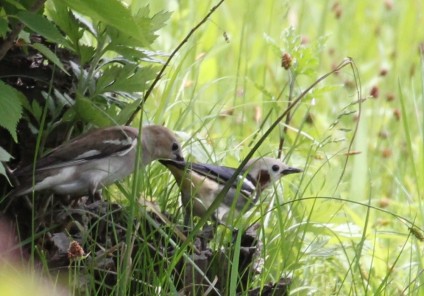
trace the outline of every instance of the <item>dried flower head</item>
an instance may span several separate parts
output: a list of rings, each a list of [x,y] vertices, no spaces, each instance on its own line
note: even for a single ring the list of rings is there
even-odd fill
[[[284,69],[289,70],[287,69],[291,68],[293,60],[290,54],[288,53],[284,53],[282,56],[281,65]]]
[[[68,249],[68,258],[71,260],[78,260],[83,258],[85,254],[84,250],[83,249],[80,244],[76,241],[72,241]]]

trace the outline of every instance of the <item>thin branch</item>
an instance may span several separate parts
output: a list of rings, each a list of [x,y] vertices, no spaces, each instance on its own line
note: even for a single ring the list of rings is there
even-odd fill
[[[174,50],[169,57],[148,89],[145,94],[143,99],[132,114],[126,123],[127,126],[133,121],[136,115],[141,109],[153,90],[156,85],[162,77],[165,70],[168,66],[170,62],[177,53],[182,47],[190,38],[208,19],[221,5],[225,0],[221,0],[220,2],[213,7],[211,9],[207,15],[193,28],[191,30],[182,41]]]
[[[25,26],[23,23],[19,22],[15,24],[15,25],[7,36],[0,45],[0,59],[1,61],[13,45],[15,41],[19,34]],[[29,10],[31,12],[36,12],[43,7],[44,4],[46,0],[37,0]]]

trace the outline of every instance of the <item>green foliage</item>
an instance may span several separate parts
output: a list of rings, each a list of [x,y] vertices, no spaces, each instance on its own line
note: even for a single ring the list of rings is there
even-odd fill
[[[41,15],[35,14],[24,10],[17,13],[16,17],[31,30],[44,37],[49,41],[69,48],[69,44],[63,35],[59,31],[54,24]]]
[[[75,104],[76,110],[76,115],[84,121],[89,121],[96,125],[100,127],[104,127],[113,125],[113,121],[105,115],[105,113],[96,103],[89,99],[82,97],[78,97]]]
[[[1,147],[0,148],[0,175],[2,175],[9,181],[8,177],[6,173],[6,170],[3,164],[7,162],[13,158],[8,152]]]
[[[8,0],[6,5],[0,9],[0,38],[20,29],[19,39],[0,62],[0,66],[13,64],[26,65],[28,69],[23,73],[20,68],[6,67],[1,76],[0,93],[0,126],[6,128],[17,142],[16,125],[24,108],[23,124],[37,137],[37,145],[34,151],[43,151],[43,146],[47,139],[52,140],[51,134],[57,135],[62,140],[82,122],[85,128],[91,126],[107,126],[125,123],[143,100],[143,95],[149,86],[149,82],[155,77],[159,67],[153,66],[162,62],[157,53],[148,48],[157,37],[156,32],[163,27],[171,13],[161,12],[152,15],[148,4],[136,3],[129,5],[117,0],[95,1],[70,1],[54,0],[48,1],[39,9],[34,7],[44,2],[24,3]],[[127,288],[129,269],[124,266],[121,284],[118,289],[124,292]],[[16,152],[8,153],[1,148],[0,161],[8,161]],[[5,169],[0,162],[0,174],[5,175]],[[134,214],[129,214],[128,221],[133,224]],[[22,30],[18,23],[25,25]],[[21,96],[18,90],[22,90]]]
[[[336,3],[314,1],[263,1],[247,0],[226,2],[183,47],[143,108],[143,121],[162,123],[181,132],[187,158],[205,162],[237,166],[267,128],[287,108],[288,98],[294,98],[323,73],[327,72],[347,56],[354,58],[360,76],[346,68],[314,88],[292,113],[292,119],[270,135],[255,154],[276,156],[281,137],[285,139],[284,158],[291,165],[305,168],[303,176],[289,176],[265,195],[261,204],[252,211],[249,222],[259,219],[261,227],[263,270],[250,279],[251,287],[277,281],[287,274],[293,278],[291,295],[331,295],[397,294],[421,295],[424,280],[420,232],[424,221],[423,192],[424,176],[423,61],[416,48],[422,48],[423,32],[415,28],[422,22],[421,4],[413,1],[396,2],[340,1]],[[101,126],[124,122],[143,100],[143,95],[158,69],[155,65],[163,59],[159,52],[170,52],[198,22],[201,14],[210,11],[210,2],[198,1],[194,10],[191,1],[153,1],[149,7],[140,1],[54,1],[47,1],[43,15],[26,12],[28,6],[12,1],[0,11],[0,37],[11,31],[5,23],[6,16],[15,16],[29,24],[24,33],[37,33],[59,46],[34,42],[23,49],[36,48],[59,73],[65,70],[72,76],[71,93],[55,86],[39,100],[15,99],[40,125],[45,103],[53,127],[61,121],[86,123]],[[144,246],[131,264],[119,266],[118,275],[135,270],[137,276],[130,279],[141,294],[178,293],[166,265],[181,258],[164,258],[154,267],[149,246]],[[155,199],[164,209],[178,217],[178,191],[171,176],[157,164],[152,166],[143,179],[142,197]],[[118,188],[111,187],[108,194],[114,198],[123,195],[134,201],[140,196],[130,196],[131,179]],[[146,233],[142,230],[133,236],[170,238],[161,231]],[[289,70],[281,68],[281,56],[289,53],[293,62]],[[149,11],[174,10],[168,26],[158,32],[170,15],[162,11],[152,16]],[[232,271],[228,289],[232,291],[237,284],[236,272]],[[64,47],[71,50],[72,58],[64,57],[58,49]],[[151,277],[141,279],[143,268],[150,270]],[[126,282],[122,281],[114,290],[119,295]],[[14,134],[16,125],[8,122],[10,134]],[[213,244],[218,250],[224,243],[218,239]],[[236,258],[228,270],[235,270],[238,263]],[[372,99],[369,94],[378,89],[379,95]],[[361,82],[359,90],[354,82]]]
[[[6,17],[2,15],[1,17],[0,15],[0,38],[4,38],[5,37],[7,32],[8,32],[8,23]]]
[[[23,95],[18,91],[0,81],[0,91],[1,95],[0,100],[0,126],[6,128],[12,136],[14,141],[17,142],[17,138],[16,127],[18,122],[21,117],[22,113],[22,108],[21,103]]]
[[[21,115],[22,105],[26,111],[24,117],[33,131],[38,132],[44,104],[48,104],[48,117],[45,138],[56,127],[62,123],[80,121],[97,126],[106,126],[125,122],[141,101],[141,94],[146,91],[150,81],[156,76],[157,68],[150,64],[158,62],[155,52],[146,49],[156,38],[155,32],[162,27],[171,14],[163,12],[150,16],[150,7],[137,4],[126,6],[119,0],[99,1],[98,7],[85,1],[76,2],[48,1],[38,13],[30,10],[31,5],[21,5],[17,2],[11,1],[0,12],[0,36],[5,36],[18,21],[26,25],[20,34],[22,51],[28,55],[34,54],[33,48],[44,56],[44,60],[36,67],[43,68],[47,77],[41,79],[39,74],[25,73],[25,77],[34,81],[43,79],[49,93],[40,93],[37,100],[33,97],[25,98],[25,94],[16,99],[18,94],[9,86],[1,84],[5,99],[0,101],[2,111],[6,113],[0,120],[0,125],[6,128],[17,142],[16,125]],[[10,80],[22,73],[6,72],[0,78]],[[63,90],[61,84],[68,83],[67,89]],[[69,76],[56,75],[57,70]],[[23,85],[34,83],[25,79]]]
[[[61,70],[67,74],[69,75],[69,74],[66,70],[63,64],[57,56],[49,48],[44,45],[40,43],[35,43],[31,45],[31,46],[37,50],[42,54],[48,59],[56,65]]]
[[[279,186],[266,197],[262,207],[273,206],[269,214],[259,215],[264,226],[264,270],[257,278],[262,284],[278,280],[281,274],[293,275],[292,294],[339,295],[360,295],[372,293],[420,295],[423,280],[421,242],[409,230],[410,224],[402,219],[422,226],[422,188],[424,171],[423,120],[422,66],[416,49],[424,37],[414,29],[417,20],[422,21],[419,3],[372,3],[365,1],[340,1],[332,7],[333,3],[268,1],[259,5],[253,0],[242,3],[228,2],[203,29],[202,33],[190,40],[173,66],[174,71],[146,105],[146,110],[153,110],[161,104],[173,105],[172,111],[159,115],[182,130],[189,131],[209,145],[207,153],[196,153],[195,160],[236,166],[249,150],[248,146],[287,106],[290,79],[294,78],[292,98],[323,73],[328,71],[347,56],[353,57],[359,72],[359,78],[346,68],[313,89],[295,111],[285,138],[285,152],[287,161],[295,166],[304,166],[306,172],[302,179],[291,177],[283,180],[284,190]],[[198,11],[209,11],[207,4],[200,5],[195,14],[187,1],[181,1],[157,48],[168,48],[170,36],[180,41],[199,18]],[[267,139],[257,154],[276,155],[280,132],[275,132]],[[289,71],[281,68],[281,54],[288,52],[295,61]],[[355,80],[360,79],[362,103],[360,113]],[[373,100],[369,96],[373,87],[377,87],[380,95]],[[195,145],[202,147],[196,139],[187,142],[187,152]],[[353,153],[346,153],[354,134]],[[160,0],[155,6],[172,5]],[[360,9],[368,14],[356,14]],[[355,135],[357,120],[360,124]],[[229,38],[229,42],[223,36],[224,32]]]
[[[281,58],[284,53],[288,53],[292,60],[290,69],[296,75],[306,75],[310,76],[316,74],[316,69],[319,63],[319,59],[318,58],[323,49],[327,38],[321,36],[318,40],[305,44],[301,37],[292,26],[282,32],[282,45],[279,45],[273,38],[268,35],[264,35],[267,42],[273,49],[276,54],[276,58]]]

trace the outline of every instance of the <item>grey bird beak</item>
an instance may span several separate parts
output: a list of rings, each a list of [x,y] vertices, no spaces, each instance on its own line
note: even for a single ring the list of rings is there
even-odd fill
[[[292,167],[289,167],[287,168],[280,173],[283,175],[287,175],[296,173],[300,173],[304,171],[301,169],[296,168]]]
[[[183,158],[183,160],[179,160],[163,159],[159,159],[158,161],[165,166],[173,166],[179,169],[185,169],[186,165],[186,164]],[[182,158],[181,155],[180,158]]]

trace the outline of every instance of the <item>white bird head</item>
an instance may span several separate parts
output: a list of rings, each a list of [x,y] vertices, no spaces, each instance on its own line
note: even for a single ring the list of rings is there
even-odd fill
[[[256,182],[257,190],[259,193],[268,187],[273,183],[278,180],[282,177],[289,174],[298,173],[302,172],[302,170],[297,168],[291,167],[284,163],[278,159],[267,157],[262,157],[260,158],[256,158],[249,160],[245,167],[245,169]]]
[[[169,159],[181,161],[184,160],[182,152],[181,146],[174,133],[170,130],[162,126],[156,125],[152,125],[143,127],[142,132],[142,138],[143,148],[148,152],[143,155],[148,155],[150,159],[144,159],[143,161],[145,164],[157,159]]]

